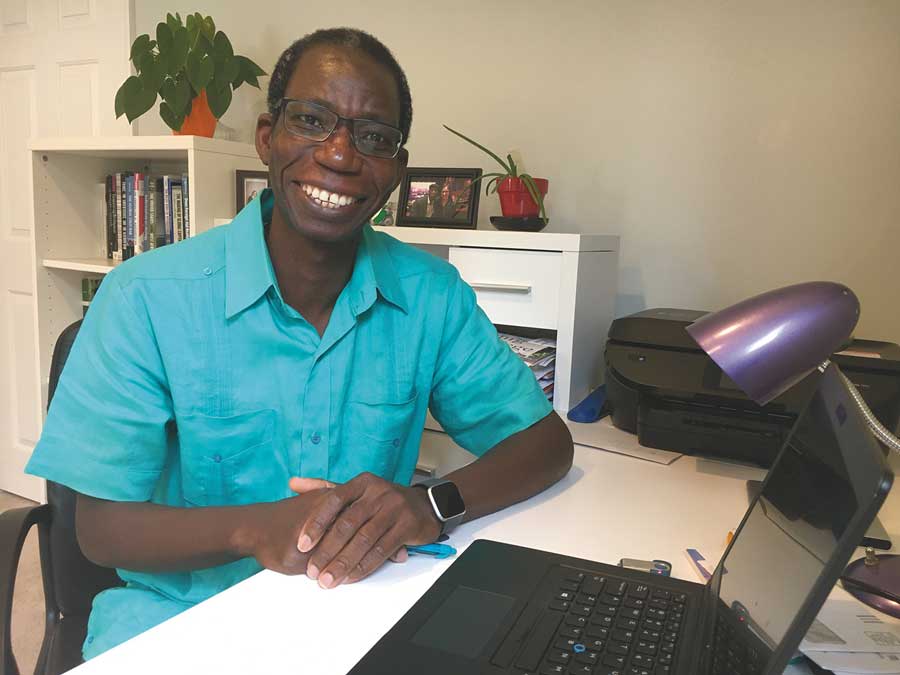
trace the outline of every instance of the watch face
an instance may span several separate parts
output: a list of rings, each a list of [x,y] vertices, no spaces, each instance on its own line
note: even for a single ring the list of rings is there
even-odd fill
[[[465,507],[461,496],[455,484],[448,482],[431,487],[431,494],[437,506],[442,518],[446,520],[459,515],[465,512]]]

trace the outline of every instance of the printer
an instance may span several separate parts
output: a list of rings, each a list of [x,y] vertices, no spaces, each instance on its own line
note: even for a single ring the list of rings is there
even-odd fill
[[[685,329],[708,312],[657,307],[612,321],[605,350],[605,373],[608,409],[615,427],[637,434],[640,444],[650,447],[748,462],[769,468],[796,421],[813,394],[820,373],[815,372],[766,405],[761,407],[748,398],[700,348]],[[893,343],[854,339],[831,359],[856,386],[879,421],[892,432],[896,431],[900,420],[900,346]]]

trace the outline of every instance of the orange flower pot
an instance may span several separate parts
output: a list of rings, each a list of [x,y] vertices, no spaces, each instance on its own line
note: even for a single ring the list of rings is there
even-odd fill
[[[213,115],[208,103],[206,91],[204,88],[198,96],[193,99],[191,112],[187,115],[181,128],[179,131],[173,131],[173,135],[196,135],[212,138],[217,124],[217,120]]]

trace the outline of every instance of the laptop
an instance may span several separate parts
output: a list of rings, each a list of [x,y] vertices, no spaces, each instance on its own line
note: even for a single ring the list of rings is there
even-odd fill
[[[766,675],[782,673],[889,492],[893,477],[883,454],[832,364],[823,372],[816,392],[798,421],[709,582],[701,584],[487,540],[476,540],[351,671],[351,675],[400,674],[459,675],[473,674],[560,675]]]

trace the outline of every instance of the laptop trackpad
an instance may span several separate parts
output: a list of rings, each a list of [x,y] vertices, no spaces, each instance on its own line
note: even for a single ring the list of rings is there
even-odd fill
[[[513,597],[467,587],[458,586],[447,598],[414,635],[411,641],[420,646],[437,649],[470,659],[475,659],[492,637],[516,602]]]

